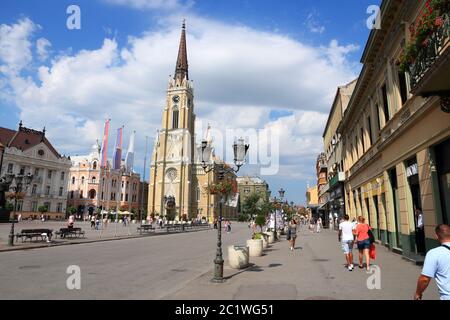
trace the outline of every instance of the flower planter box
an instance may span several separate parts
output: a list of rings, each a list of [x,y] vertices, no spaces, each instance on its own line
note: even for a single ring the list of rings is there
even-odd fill
[[[263,240],[261,239],[254,240],[250,239],[252,240],[247,240],[247,246],[249,249],[249,253],[250,257],[257,257],[262,256],[263,250]]]
[[[268,236],[268,244],[270,244],[274,243],[274,232],[264,232],[264,234]]]
[[[228,249],[228,262],[230,267],[234,269],[241,269],[247,267],[249,264],[249,247],[239,246],[229,246]]]

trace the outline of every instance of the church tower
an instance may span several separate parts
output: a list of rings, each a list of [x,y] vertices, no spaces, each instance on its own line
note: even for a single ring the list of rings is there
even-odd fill
[[[189,79],[186,39],[186,31],[185,22],[183,22],[177,60],[175,70],[175,75],[169,79],[166,102],[163,112],[161,129],[158,134],[154,147],[150,168],[150,179],[148,209],[148,214],[167,216],[169,219],[187,217],[192,212],[191,201],[193,194],[193,183],[192,178],[193,174],[194,142],[194,125],[195,121],[194,106],[194,92],[192,83]]]

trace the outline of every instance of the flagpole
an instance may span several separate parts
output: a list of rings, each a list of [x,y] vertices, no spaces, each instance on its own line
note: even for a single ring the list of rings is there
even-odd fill
[[[140,208],[141,206],[140,213],[140,224],[141,226],[142,227],[142,211],[144,210],[143,205],[144,207],[144,195],[146,172],[146,166],[148,142],[148,136],[146,136],[146,141],[145,150],[144,161],[143,176],[143,180],[141,194],[141,203]],[[143,229],[141,228],[141,230]]]

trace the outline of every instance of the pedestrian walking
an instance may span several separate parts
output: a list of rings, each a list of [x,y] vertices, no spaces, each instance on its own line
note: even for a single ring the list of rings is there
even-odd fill
[[[441,300],[450,300],[450,225],[442,224],[435,228],[436,239],[442,245],[429,251],[426,255],[422,272],[418,280],[416,292],[414,298],[416,300],[421,300],[423,293],[427,288],[432,278],[435,278]]]
[[[22,215],[20,213],[18,216],[18,221],[19,223],[22,219]]]
[[[322,219],[319,217],[316,222],[316,233],[320,233],[322,228]]]
[[[353,260],[353,255],[354,239],[355,237],[353,233],[354,228],[352,223],[349,221],[349,217],[346,213],[344,216],[344,221],[339,224],[338,240],[341,244],[346,260],[347,264],[346,265],[349,271],[353,271],[354,267]]]
[[[97,215],[95,222],[95,229],[98,230],[99,230],[100,220],[98,216]]]
[[[68,226],[69,232],[72,228],[73,230],[75,220],[75,216],[74,215],[70,215],[68,219],[67,228]]]
[[[231,233],[231,223],[228,219],[227,224],[227,232],[228,234]]]
[[[96,219],[94,215],[92,215],[90,219],[90,224],[92,230],[93,228],[94,230],[95,226]]]
[[[218,229],[218,223],[217,219],[214,219],[213,226],[214,229]]]
[[[295,219],[292,219],[289,224],[288,227],[288,239],[290,243],[290,250],[293,251],[294,251],[295,247],[295,243],[296,241],[298,228],[297,227],[297,221],[296,223]]]
[[[363,267],[363,257],[365,257],[366,263],[366,270],[369,271],[370,269],[370,259],[369,250],[371,245],[369,233],[371,229],[369,225],[365,223],[365,218],[359,215],[358,219],[358,223],[352,233],[356,236],[358,251],[359,249],[359,268],[362,269]]]
[[[425,253],[425,241],[424,222],[422,208],[418,207],[415,209],[416,223],[416,231],[417,251],[420,253]]]

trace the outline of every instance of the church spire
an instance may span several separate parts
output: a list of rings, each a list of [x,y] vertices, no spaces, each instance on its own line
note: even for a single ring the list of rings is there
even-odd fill
[[[186,33],[185,20],[183,20],[181,37],[180,42],[178,55],[174,79],[176,80],[180,80],[180,83],[186,77],[187,80],[189,80],[188,73],[187,49],[186,42]]]

